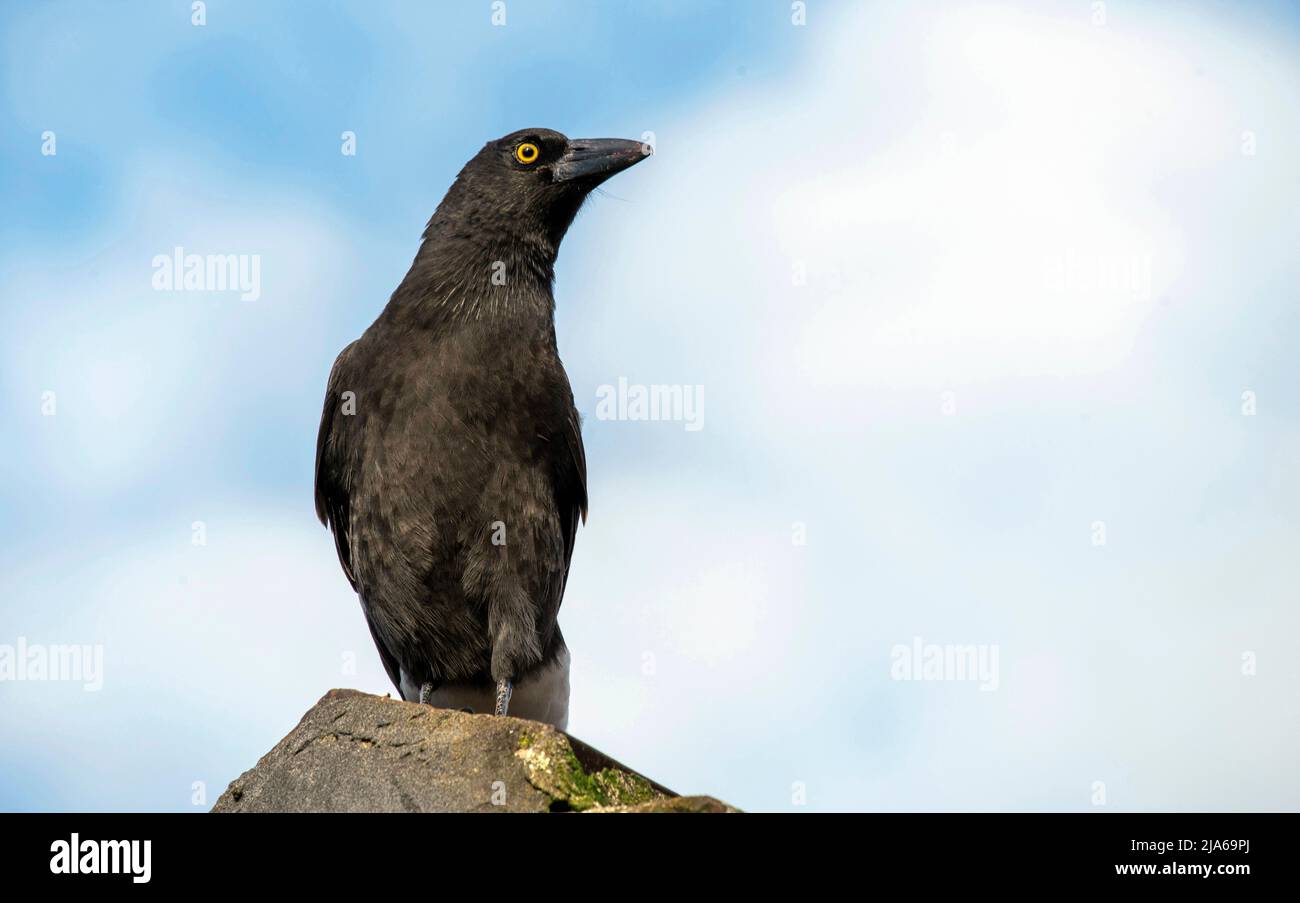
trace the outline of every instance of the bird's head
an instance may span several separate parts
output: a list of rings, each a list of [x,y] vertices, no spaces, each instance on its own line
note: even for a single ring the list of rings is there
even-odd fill
[[[488,143],[464,167],[431,222],[431,229],[440,220],[457,232],[464,228],[485,234],[509,235],[513,239],[536,240],[548,246],[553,254],[586,197],[598,185],[653,153],[648,145],[636,141],[617,139],[571,139],[551,129],[533,128],[520,130]]]

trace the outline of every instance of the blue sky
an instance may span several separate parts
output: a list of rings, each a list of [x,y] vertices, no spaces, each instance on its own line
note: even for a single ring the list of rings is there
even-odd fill
[[[311,503],[312,455],[325,378],[334,355],[374,318],[408,266],[424,223],[459,168],[487,139],[533,124],[580,136],[654,137],[657,154],[589,202],[566,240],[557,270],[558,339],[585,422],[592,512],[579,541],[561,620],[575,659],[571,732],[681,791],[714,793],[746,809],[1297,809],[1300,673],[1288,641],[1300,628],[1300,405],[1296,392],[1300,32],[1287,5],[810,3],[799,27],[787,2],[507,2],[507,25],[492,26],[490,3],[210,3],[201,28],[185,2],[8,4],[0,9],[0,190],[10,214],[0,225],[0,413],[8,427],[0,476],[0,643],[102,645],[105,685],[0,680],[0,809],[204,809],[330,686],[391,691]],[[194,253],[260,255],[261,297],[153,291],[151,260],[179,245]],[[617,381],[703,387],[703,426],[598,419],[598,392]],[[895,647],[922,643],[997,649],[997,689],[966,680],[894,680]],[[356,133],[356,156],[340,153],[342,132]]]

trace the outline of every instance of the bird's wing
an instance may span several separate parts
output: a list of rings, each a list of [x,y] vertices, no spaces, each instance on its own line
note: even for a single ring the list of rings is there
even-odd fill
[[[356,343],[352,342],[340,353],[331,369],[317,441],[315,471],[315,505],[318,518],[332,531],[339,560],[346,576],[355,591],[360,592],[353,565],[350,538],[350,481],[344,456],[339,453],[336,428],[342,394],[346,389],[349,357]],[[401,687],[400,663],[384,643],[370,617],[368,605],[363,595],[362,607],[375,644],[387,673],[394,684]]]
[[[555,494],[565,541],[564,574],[558,591],[561,598],[566,584],[579,521],[585,523],[588,507],[586,464],[582,438],[580,417],[573,403],[572,393],[565,378],[565,387],[568,403],[562,434],[563,453],[556,477]],[[561,600],[557,599],[555,605],[557,611]]]
[[[329,376],[325,401],[318,433],[315,464],[315,506],[318,517],[333,533],[340,562],[345,574],[355,591],[357,587],[351,560],[351,551],[349,542],[348,481],[337,459],[333,441],[335,422],[343,390],[342,383],[354,342],[345,347],[336,359]]]

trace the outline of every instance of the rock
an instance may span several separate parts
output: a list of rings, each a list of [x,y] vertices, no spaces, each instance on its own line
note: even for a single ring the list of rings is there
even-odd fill
[[[711,797],[682,797],[549,725],[517,718],[462,713],[348,690],[332,690],[305,714],[299,724],[252,768],[234,781],[215,804],[213,812],[457,812],[484,811],[535,812],[731,812],[738,811]]]

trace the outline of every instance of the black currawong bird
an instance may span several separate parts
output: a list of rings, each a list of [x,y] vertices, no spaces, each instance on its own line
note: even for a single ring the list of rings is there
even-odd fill
[[[575,139],[544,129],[525,129],[489,143],[464,167],[429,222],[411,268],[376,321],[338,356],[330,374],[317,445],[315,495],[317,515],[332,529],[342,569],[356,591],[386,671],[404,699],[505,714],[514,693],[513,714],[567,726],[569,656],[557,622],[577,529],[587,510],[585,456],[572,391],[557,351],[552,287],[558,246],[591,189],[650,153],[648,146],[632,141]]]

